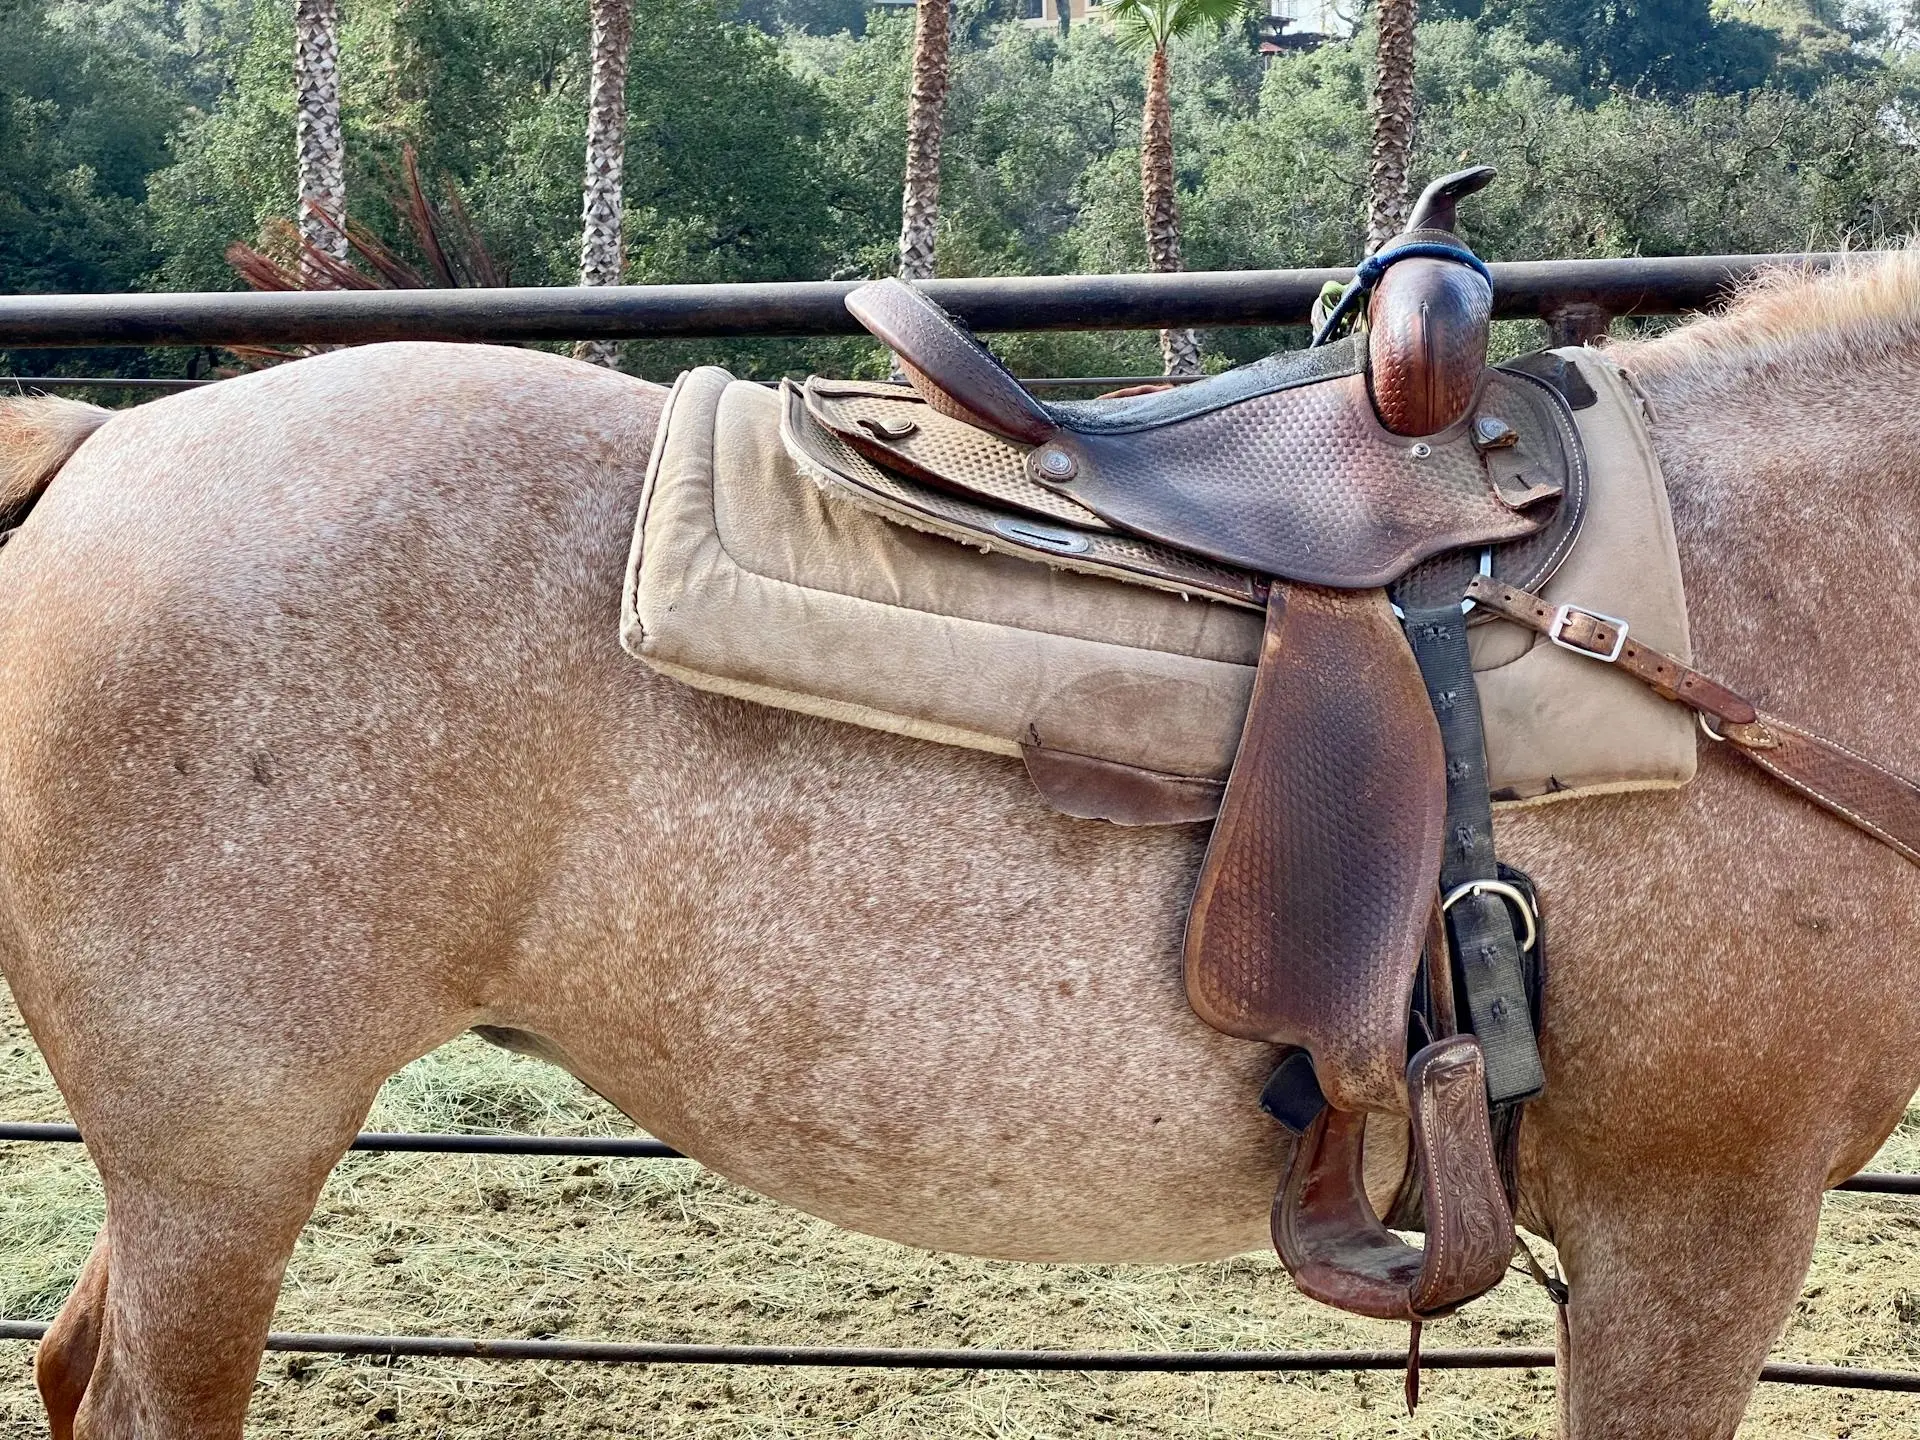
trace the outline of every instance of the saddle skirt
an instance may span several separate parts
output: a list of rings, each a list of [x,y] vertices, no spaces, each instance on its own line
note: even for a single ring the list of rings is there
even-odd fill
[[[637,521],[623,604],[622,640],[632,655],[698,689],[931,741],[1023,758],[1046,797],[1066,813],[1127,823],[1197,822],[1215,814],[1244,726],[1262,639],[1260,582],[1250,574],[1119,533],[1074,501],[1028,478],[1021,446],[938,414],[899,385],[820,380],[771,390],[709,367],[681,376],[667,405]],[[1692,721],[1627,677],[1562,650],[1517,625],[1490,617],[1472,625],[1469,640],[1486,723],[1488,773],[1496,800],[1510,805],[1683,784],[1695,773]],[[1598,351],[1551,351],[1528,367],[1561,379],[1587,463],[1584,526],[1543,593],[1626,618],[1648,643],[1687,658],[1686,608],[1663,482],[1631,384]],[[956,466],[965,466],[973,496],[941,485]],[[1527,468],[1524,452],[1501,459],[1516,489]],[[1533,382],[1507,375],[1524,404]]]

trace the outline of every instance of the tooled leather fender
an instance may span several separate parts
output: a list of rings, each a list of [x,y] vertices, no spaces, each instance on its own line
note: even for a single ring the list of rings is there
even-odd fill
[[[1416,963],[1427,928],[1446,821],[1441,735],[1414,657],[1383,591],[1346,592],[1275,584],[1246,726],[1189,913],[1183,954],[1189,1003],[1204,1022],[1229,1035],[1306,1049],[1328,1102],[1342,1110],[1405,1111],[1406,1026]]]

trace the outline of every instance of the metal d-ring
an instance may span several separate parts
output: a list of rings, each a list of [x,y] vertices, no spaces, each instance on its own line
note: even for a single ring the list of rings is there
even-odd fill
[[[1709,722],[1707,712],[1703,711],[1696,711],[1696,719],[1703,734],[1710,740],[1716,743],[1724,743],[1726,739],[1725,735],[1713,729]]]
[[[1459,885],[1442,899],[1441,910],[1444,914],[1463,898],[1485,894],[1495,895],[1507,901],[1525,923],[1525,935],[1520,948],[1523,952],[1533,949],[1538,937],[1538,925],[1533,907],[1525,893],[1510,883],[1499,880],[1474,880]]]

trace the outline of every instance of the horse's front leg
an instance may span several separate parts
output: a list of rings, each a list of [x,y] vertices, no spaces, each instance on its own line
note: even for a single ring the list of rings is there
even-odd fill
[[[1821,1213],[1819,1190],[1806,1176],[1698,1174],[1676,1165],[1671,1171],[1621,1167],[1606,1173],[1576,1173],[1558,1194],[1560,1254],[1571,1294],[1559,1330],[1561,1433],[1571,1440],[1721,1440],[1736,1433],[1765,1357],[1800,1293]]]

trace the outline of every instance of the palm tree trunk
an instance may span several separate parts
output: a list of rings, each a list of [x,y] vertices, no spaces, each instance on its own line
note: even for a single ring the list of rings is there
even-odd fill
[[[935,273],[936,248],[944,111],[949,85],[949,37],[951,0],[917,0],[907,130],[907,146],[899,246],[901,278],[909,281],[932,278]]]
[[[1176,198],[1167,51],[1163,45],[1155,47],[1149,61],[1142,125],[1141,172],[1144,229],[1152,270],[1162,273],[1178,272],[1183,268]],[[1198,339],[1191,329],[1167,329],[1160,332],[1165,375],[1196,375],[1201,373]]]
[[[1377,71],[1372,97],[1373,128],[1370,183],[1371,197],[1368,224],[1368,251],[1373,251],[1400,232],[1407,218],[1408,182],[1414,127],[1414,47],[1417,0],[1378,0]]]
[[[344,151],[340,111],[338,63],[338,0],[295,0],[295,59],[298,226],[301,237],[320,251],[344,262],[347,255],[347,241],[341,228],[345,220]],[[326,288],[310,265],[302,263],[303,278],[318,288]]]
[[[632,31],[632,0],[591,0],[591,71],[583,207],[580,283],[587,286],[619,284],[622,277],[622,209],[627,110],[626,87]],[[618,345],[610,341],[585,341],[575,347],[575,357],[611,367],[617,363]]]

